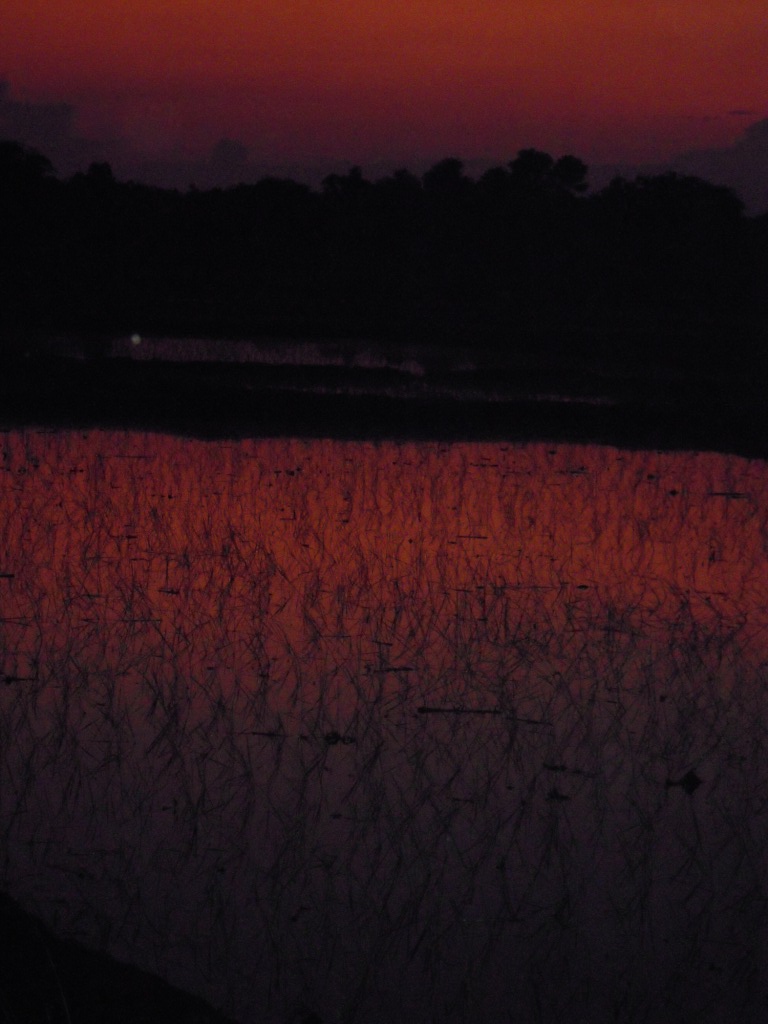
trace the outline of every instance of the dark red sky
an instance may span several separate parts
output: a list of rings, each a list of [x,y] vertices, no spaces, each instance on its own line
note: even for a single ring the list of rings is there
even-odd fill
[[[114,161],[192,162],[207,158],[222,137],[245,145],[253,165],[320,168],[341,164],[422,166],[449,154],[471,161],[501,162],[526,146],[577,154],[590,163],[654,164],[693,149],[721,149],[734,145],[748,126],[768,116],[768,20],[763,0],[462,0],[144,0],[4,0],[0,44],[0,78],[9,84],[0,102],[0,130],[36,117],[75,141],[100,141]],[[220,152],[220,161],[237,162],[238,151]]]

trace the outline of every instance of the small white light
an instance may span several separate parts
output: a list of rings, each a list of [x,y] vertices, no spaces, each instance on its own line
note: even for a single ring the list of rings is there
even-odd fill
[[[131,335],[131,341],[132,345],[137,346],[141,343],[142,339],[140,335],[136,333]]]

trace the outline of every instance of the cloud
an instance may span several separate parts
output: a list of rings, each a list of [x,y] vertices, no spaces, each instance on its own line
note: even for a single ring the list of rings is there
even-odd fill
[[[125,138],[112,136],[95,139],[83,137],[77,130],[78,108],[69,102],[28,102],[14,98],[9,82],[0,77],[0,138],[17,141],[40,152],[50,160],[57,175],[64,179],[79,171],[85,171],[93,162],[109,162],[118,180],[131,180],[157,186],[186,190],[192,185],[202,189],[254,182],[265,176],[287,177],[317,185],[331,171],[346,171],[347,165],[321,166],[280,163],[254,162],[246,144],[239,139],[221,138],[208,152],[197,156],[186,154],[154,155],[136,148]]]
[[[741,198],[749,215],[768,213],[768,118],[763,118],[745,127],[740,137],[731,145],[706,149],[686,151],[662,163],[635,165],[600,165],[590,169],[590,181],[594,189],[601,189],[616,175],[631,179],[638,175],[656,175],[671,172],[695,176],[715,184],[729,187]],[[746,109],[728,111],[732,117],[752,117],[756,112]]]
[[[214,145],[206,162],[201,168],[200,179],[207,184],[224,187],[253,180],[258,176],[256,170],[249,162],[249,149],[242,141],[224,138]]]
[[[162,157],[143,156],[138,154],[124,153],[118,164],[119,175],[160,187],[176,188],[184,190],[193,185],[198,188],[226,187],[258,180],[260,170],[249,162],[249,151],[246,145],[239,141],[225,138],[216,143],[207,155],[196,157],[179,155]]]
[[[346,161],[324,165],[256,161],[251,158],[249,149],[244,142],[225,137],[212,146],[208,153],[198,157],[181,155],[162,157],[150,157],[125,151],[115,162],[113,169],[120,180],[133,180],[159,187],[186,190],[191,186],[201,189],[225,188],[240,184],[251,184],[270,176],[288,178],[317,187],[328,173],[346,173],[350,167]]]
[[[768,211],[768,118],[763,118],[746,127],[742,135],[731,145],[726,147],[690,151],[670,160],[670,168],[682,173],[695,175],[717,184],[725,185],[735,190],[743,200],[749,213],[754,214]],[[733,116],[752,116],[752,111],[730,111]]]
[[[226,138],[221,140],[212,148],[210,159],[211,165],[224,171],[241,171],[247,164],[249,152],[248,147],[239,141]]]
[[[76,133],[76,110],[70,103],[33,103],[12,99],[9,82],[0,79],[0,138],[11,139],[42,152],[52,163],[56,171],[64,176],[85,168],[92,162],[104,158],[104,145],[81,137]]]

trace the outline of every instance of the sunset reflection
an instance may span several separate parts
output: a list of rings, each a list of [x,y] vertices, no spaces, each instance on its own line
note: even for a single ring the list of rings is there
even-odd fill
[[[288,1009],[274,991],[274,965],[265,952],[247,963],[249,950],[281,946],[289,989],[305,986],[341,1014],[365,950],[382,949],[378,986],[401,986],[416,1019],[453,970],[489,971],[537,933],[539,913],[552,914],[568,878],[581,881],[579,929],[585,930],[634,855],[635,814],[678,815],[671,801],[690,799],[679,781],[693,766],[722,805],[739,792],[762,696],[768,609],[766,550],[767,473],[762,463],[714,454],[635,452],[592,446],[353,443],[293,440],[210,443],[137,433],[53,433],[26,431],[3,436],[0,585],[1,723],[7,750],[0,807],[8,838],[2,878],[62,926],[240,1011],[260,992],[277,1021]],[[563,876],[541,853],[566,824],[579,839]],[[429,993],[414,964],[424,935],[441,951]],[[603,907],[606,941],[643,944]],[[483,990],[489,1006],[508,997],[510,975],[500,970]],[[551,952],[555,976],[576,953],[565,930]],[[584,972],[595,972],[604,945],[595,935],[579,952]],[[667,877],[643,913],[660,913],[680,882]],[[673,948],[685,947],[685,930],[673,914],[664,925]],[[664,857],[675,858],[685,842],[673,828],[662,843]],[[317,954],[318,936],[339,932],[339,949]],[[597,836],[603,853],[593,871],[588,853]],[[532,871],[531,905],[517,884]],[[712,907],[726,940],[732,926]]]
[[[760,463],[712,454],[623,452],[608,448],[456,444],[450,446],[271,441],[207,444],[149,434],[6,434],[3,451],[3,595],[6,675],[44,673],[64,657],[83,670],[130,678],[151,666],[205,681],[213,674],[223,694],[266,677],[292,691],[304,676],[327,685],[339,679],[410,671],[409,686],[417,690],[469,684],[476,699],[498,694],[499,685],[536,682],[515,663],[514,643],[535,637],[554,664],[606,630],[643,633],[646,644],[667,643],[682,615],[693,628],[727,637],[761,661],[766,602],[766,474]]]

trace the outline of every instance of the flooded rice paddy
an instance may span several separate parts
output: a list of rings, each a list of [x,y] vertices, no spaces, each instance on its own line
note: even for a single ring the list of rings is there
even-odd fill
[[[707,453],[636,453],[597,446],[384,444],[281,440],[210,443],[139,433],[13,431],[0,437],[0,885],[63,933],[159,973],[245,1022],[299,1022],[312,1011],[326,1022],[764,1020],[767,988],[768,706],[768,471],[763,463]]]

